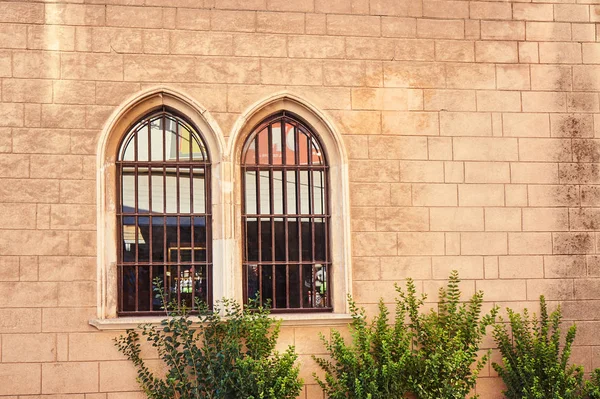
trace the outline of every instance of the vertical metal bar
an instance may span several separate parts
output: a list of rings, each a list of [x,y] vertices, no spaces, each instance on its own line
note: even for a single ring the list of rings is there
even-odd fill
[[[272,215],[275,213],[274,194],[274,184],[273,180],[274,178],[273,169],[270,167],[273,165],[272,124],[268,125],[268,154],[269,166],[268,170],[270,211],[271,217],[269,219],[271,235],[271,261],[273,262],[272,267],[272,305],[274,309],[276,306],[276,283],[275,256],[275,219]]]
[[[300,163],[299,136],[297,125],[293,125],[294,127],[295,169],[294,167],[295,178],[296,200],[296,212],[299,217],[297,218],[298,240],[298,251],[300,290],[299,289],[300,301],[300,308],[304,308],[303,295],[304,279],[302,261],[303,261],[302,246],[302,227],[301,208],[301,199],[300,176],[298,168]]]
[[[149,119],[148,124],[148,161],[149,161],[147,169],[148,177],[149,205],[148,214],[149,225],[148,229],[149,233],[148,248],[149,257],[148,260],[150,265],[148,273],[149,277],[149,300],[150,312],[152,309],[152,294],[153,266],[152,268],[153,260],[153,223],[152,214],[153,206],[152,202],[153,196],[152,181],[153,171],[151,167],[152,163],[152,139],[151,122]]]
[[[139,157],[138,150],[138,138],[139,130],[135,132],[134,141],[135,146],[134,155],[135,164],[134,175],[134,208],[136,215],[134,218],[135,224],[134,222],[135,252],[135,311],[138,311],[138,273],[139,251],[139,240],[138,235],[139,227],[138,223],[139,205],[139,174],[138,161]]]
[[[285,248],[286,286],[286,308],[290,309],[290,299],[289,276],[289,228],[288,223],[289,219],[288,215],[287,194],[287,163],[286,159],[287,155],[287,147],[285,127],[286,127],[284,119],[279,120],[280,126],[282,149],[282,170],[281,174],[282,178],[282,208],[284,217],[282,218],[283,224],[285,242],[284,244]]]
[[[212,179],[211,175],[210,160],[205,163],[205,177],[204,181],[205,187],[205,211],[206,213],[205,218],[206,260],[207,264],[206,269],[207,277],[207,295],[206,300],[212,310],[213,290],[213,282],[212,241],[212,198],[211,183]]]

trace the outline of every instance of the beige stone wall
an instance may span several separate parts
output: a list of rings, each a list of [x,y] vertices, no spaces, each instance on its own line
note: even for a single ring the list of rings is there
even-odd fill
[[[0,397],[94,399],[139,398],[133,370],[112,345],[113,332],[99,332],[87,322],[96,315],[96,144],[102,127],[119,104],[144,88],[160,84],[183,90],[208,109],[227,136],[241,113],[253,103],[283,89],[303,96],[324,110],[344,136],[349,157],[352,215],[354,296],[371,310],[380,296],[393,303],[393,283],[411,276],[432,299],[452,268],[460,270],[465,294],[483,288],[490,306],[535,307],[539,294],[563,305],[567,319],[578,321],[576,360],[588,368],[600,366],[600,234],[600,27],[600,0],[443,1],[423,0],[49,0],[0,3]],[[310,326],[284,329],[281,343],[294,343],[300,355],[307,386],[301,398],[321,398],[320,390],[313,384],[310,354],[323,352],[316,333],[329,331],[327,327]],[[483,399],[500,397],[498,382],[488,367],[477,388]]]

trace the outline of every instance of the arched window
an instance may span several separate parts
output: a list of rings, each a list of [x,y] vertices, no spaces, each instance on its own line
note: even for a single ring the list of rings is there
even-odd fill
[[[121,142],[116,163],[117,179],[118,207],[116,213],[119,239],[117,248],[118,314],[122,316],[161,313],[162,301],[156,296],[155,283],[160,280],[168,300],[173,300],[194,310],[196,298],[211,305],[212,299],[212,285],[210,160],[206,144],[198,129],[188,120],[165,107],[136,121],[128,130]]]
[[[317,135],[308,125],[295,115],[284,111],[268,118],[255,127],[246,140],[242,151],[241,166],[242,177],[243,273],[245,299],[258,297],[263,302],[270,301],[274,311],[327,311],[332,309],[330,292],[331,268],[329,237],[330,214],[328,194],[329,186],[328,166],[323,147]]]

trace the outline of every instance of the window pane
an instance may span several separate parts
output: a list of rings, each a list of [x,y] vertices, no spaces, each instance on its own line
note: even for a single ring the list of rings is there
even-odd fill
[[[297,214],[297,203],[296,198],[297,193],[296,188],[297,190],[296,181],[296,171],[286,171],[286,177],[287,181],[286,181],[287,211],[288,214]]]
[[[326,266],[318,264],[315,267],[315,307],[324,307],[328,306],[327,301],[327,270]]]
[[[313,240],[312,239],[312,231],[310,219],[305,218],[301,219],[302,238],[301,236],[302,244],[302,261],[311,261],[312,259]]]
[[[315,237],[314,240],[314,251],[315,261],[325,262],[326,260],[327,237],[325,219],[315,219],[314,226]]]
[[[123,156],[122,160],[127,161],[135,161],[135,142],[133,138],[134,137],[128,137],[126,142],[125,143],[125,151],[123,151]]]
[[[261,268],[262,284],[261,289],[262,303],[264,304],[268,303],[273,304],[273,270],[272,266],[268,265],[262,265]]]
[[[300,292],[301,286],[299,271],[299,265],[289,265],[289,304],[290,308],[300,308],[300,302],[301,296]]]
[[[286,148],[286,165],[296,165],[296,154],[295,150],[296,146],[296,135],[295,133],[296,131],[292,124],[285,124]]]
[[[179,272],[180,266],[169,266],[167,269],[167,291],[166,296],[168,301],[178,298],[178,294],[180,293],[179,288]]]
[[[261,171],[260,174],[260,188],[259,186],[260,192],[260,214],[271,214],[271,205],[270,196],[271,192],[270,190],[269,171]]]
[[[287,266],[276,266],[276,277],[275,275],[276,283],[276,294],[274,307],[279,308],[287,308],[287,283],[286,272]]]
[[[282,137],[281,126],[278,122],[277,124],[272,125],[271,129],[272,139],[272,153],[273,165],[282,165],[282,154],[283,150],[282,145]]]
[[[191,211],[190,202],[191,198],[190,175],[190,168],[181,168],[179,172],[179,191],[180,213],[190,213]]]
[[[173,263],[178,262],[178,232],[177,217],[167,217],[167,240],[166,244],[167,248],[167,261]]]
[[[181,262],[191,262],[192,252],[192,246],[191,223],[191,217],[180,217],[180,252]]]
[[[150,276],[150,267],[138,267],[138,311],[149,311],[150,309],[151,281]]]
[[[271,227],[271,223],[269,219],[261,219],[261,261],[272,261],[272,240]]]
[[[259,280],[258,275],[259,267],[256,265],[249,265],[247,268],[247,295],[249,299],[256,299],[258,295],[259,291]]]
[[[246,214],[257,214],[257,204],[256,197],[257,199],[256,182],[256,172],[252,171],[246,171],[245,174],[245,210]]]
[[[273,202],[274,214],[283,214],[283,171],[273,171]]]
[[[149,129],[147,125],[144,125],[138,132],[136,136],[138,153],[137,154],[137,161],[144,162],[149,161]]]
[[[258,224],[256,218],[248,218],[246,224],[246,234],[245,238],[247,259],[249,261],[259,261],[258,250]]]
[[[160,213],[164,212],[164,177],[162,168],[152,168],[151,171],[152,199],[152,212]]]
[[[194,168],[193,171],[193,213],[206,213],[205,182],[205,168]]]
[[[165,276],[164,273],[164,266],[152,266],[153,276],[153,286],[152,309],[154,311],[159,311],[164,309],[164,305],[158,293],[158,288],[165,290],[164,289]],[[160,281],[160,285],[158,287],[155,283],[156,278]]]
[[[293,218],[288,220],[288,252],[290,261],[298,261],[299,259],[300,246],[299,245],[299,236],[298,231],[299,227],[297,219]]]
[[[194,276],[192,272],[192,266],[181,266],[180,271],[179,282],[179,288],[181,295],[181,303],[191,309],[193,302],[194,280]]]
[[[150,242],[149,238],[150,234],[150,223],[149,217],[139,217],[138,220],[137,241],[138,239],[138,262],[150,262]]]
[[[312,183],[313,193],[313,213],[318,214],[325,214],[325,207],[324,184],[324,177],[322,171],[313,171],[313,179]]]
[[[195,262],[204,262],[207,260],[207,256],[206,225],[206,217],[194,217],[194,247],[197,248],[195,252],[196,256],[195,257]]]
[[[302,302],[304,307],[312,307],[313,301],[313,282],[312,265],[302,265],[303,280],[304,282],[302,289]]]
[[[309,171],[299,171],[300,179],[300,204],[301,202],[300,213],[303,214],[310,214],[310,206],[309,183]]]
[[[308,157],[310,145],[309,144],[309,139],[306,134],[302,133],[304,132],[299,132],[298,135],[298,144],[299,160],[299,164],[302,165],[307,165],[308,163]]]
[[[166,183],[165,187],[166,195],[166,213],[177,213],[178,202],[177,199],[178,190],[177,185],[177,168],[166,168]]]
[[[208,279],[207,272],[207,266],[195,266],[194,273],[194,279],[195,297],[200,301],[207,304],[208,298],[208,288],[207,283]]]
[[[258,147],[258,158],[259,164],[264,165],[269,164],[269,150],[268,137],[268,133],[267,129],[265,129],[259,133],[257,137]]]
[[[122,199],[122,211],[125,213],[131,213],[135,212],[135,168],[129,167],[123,168],[121,183]]]
[[[138,213],[149,213],[149,196],[150,192],[148,171],[139,169],[138,170],[137,182],[138,186]]]
[[[286,261],[286,241],[285,222],[283,218],[275,218],[275,227],[274,225],[275,233],[274,237],[275,241],[275,261]]]
[[[163,161],[164,157],[163,137],[163,122],[162,124],[163,117],[155,119],[151,122],[151,129],[150,133],[151,143],[151,152],[150,161]]]
[[[121,258],[122,262],[135,262],[136,250],[136,240],[137,232],[135,222],[135,217],[132,216],[128,217],[121,217],[122,223],[122,253]]]
[[[255,165],[256,163],[256,144],[257,140],[255,137],[249,144],[246,150],[246,155],[244,159],[244,163],[248,165]]]
[[[320,147],[316,139],[312,137],[312,140],[311,161],[313,165],[323,165],[323,155],[321,151]]]
[[[165,221],[166,221],[164,217],[158,217],[154,216],[152,219],[152,262],[156,263],[158,262],[162,263],[166,260],[165,255],[164,247],[165,239]]]
[[[122,267],[122,293],[121,291],[122,309],[125,311],[135,311],[136,303],[136,278],[135,267],[131,266]]]

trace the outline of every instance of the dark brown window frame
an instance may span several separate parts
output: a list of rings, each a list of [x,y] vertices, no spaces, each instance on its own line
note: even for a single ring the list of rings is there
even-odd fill
[[[154,306],[153,269],[162,267],[163,289],[168,295],[171,268],[176,268],[175,284],[178,305],[182,303],[182,275],[189,268],[192,284],[191,298],[192,314],[195,310],[195,283],[197,267],[202,268],[205,276],[205,291],[203,300],[212,308],[213,294],[211,175],[211,159],[208,147],[200,129],[185,116],[170,108],[163,106],[150,111],[130,125],[125,131],[119,144],[116,165],[117,213],[117,278],[118,286],[117,315],[122,317],[164,315],[165,311]],[[182,218],[189,219],[190,239],[194,241],[195,218],[204,218],[204,246],[205,256],[203,260],[195,259],[195,251],[190,251],[191,261],[182,260],[181,252],[186,249],[201,248],[194,243],[181,241]],[[175,160],[167,158],[166,122],[167,118],[175,123],[178,141],[180,125],[189,128],[189,159],[182,159],[177,141],[175,149]],[[124,310],[124,268],[135,268],[135,309]],[[123,181],[125,169],[134,169],[134,212],[125,212],[123,200]],[[153,218],[163,218],[163,261],[154,262],[152,240]],[[124,234],[125,218],[134,218],[135,260],[127,262],[124,258]],[[138,250],[139,222],[140,218],[147,218],[149,232],[148,261],[139,261]],[[152,205],[153,194],[151,173],[154,168],[162,170],[162,202],[163,212],[155,212]],[[161,117],[162,129],[162,160],[153,160],[152,149],[151,123]],[[194,211],[194,180],[196,171],[202,171],[204,188],[204,212]],[[140,170],[148,170],[148,208],[148,212],[139,212],[139,182]],[[139,310],[140,302],[139,293],[140,289],[139,274],[140,268],[147,268],[149,276],[148,299],[149,309]],[[174,170],[176,181],[176,212],[168,212],[167,207],[167,174],[172,174]],[[170,257],[173,247],[167,247],[167,228],[170,219],[176,220],[177,240],[177,259],[173,262]],[[190,212],[184,212],[180,209],[181,199],[180,177],[189,174]],[[148,159],[139,161],[138,156],[138,134],[147,127],[148,131]],[[125,160],[126,151],[130,141],[134,139],[134,160]],[[194,159],[194,142],[198,144],[203,159]]]
[[[272,313],[329,312],[333,311],[331,294],[333,288],[332,281],[331,239],[330,234],[331,223],[329,165],[325,148],[317,133],[300,116],[288,111],[281,111],[264,119],[252,129],[243,146],[240,160],[241,170],[242,225],[243,237],[242,242],[243,294],[244,302],[248,303],[249,289],[249,268],[255,268],[257,275],[259,301],[264,302],[262,284],[263,267],[271,267],[271,281]],[[246,176],[247,172],[255,172],[256,214],[247,213],[246,195],[247,191]],[[248,229],[249,219],[256,219],[258,255],[258,259],[249,260]],[[260,188],[261,172],[267,172],[269,181],[269,213],[262,213],[260,209]],[[285,232],[285,261],[276,260],[276,220],[283,220],[283,228]],[[274,213],[274,171],[280,172],[286,181],[281,183],[282,195],[282,213]],[[290,267],[297,267],[298,273],[299,294],[298,302],[299,306],[290,307]],[[264,219],[268,219],[270,227],[270,241],[271,252],[270,259],[263,260],[261,244],[262,236],[261,230]],[[296,219],[298,246],[298,260],[290,260],[289,219]],[[304,261],[302,241],[303,219],[310,219],[311,258]],[[323,219],[324,229],[324,259],[317,259],[315,220]],[[285,306],[277,302],[277,268],[285,267]],[[279,123],[280,132],[281,156],[281,163],[274,164],[272,127]],[[294,126],[294,160],[293,164],[287,160],[287,151],[282,148],[287,145],[286,123]],[[300,186],[302,185],[300,177],[300,171],[308,173],[308,214],[302,211]],[[260,147],[258,136],[266,128],[268,132],[268,164],[261,163],[259,159]],[[313,172],[321,172],[322,192],[321,213],[315,213],[315,185]],[[294,213],[289,212],[287,189],[288,183],[286,175],[291,170],[294,174],[295,196]],[[301,134],[307,135],[307,164],[301,164],[299,138]],[[310,266],[312,287],[308,291],[308,307],[305,296],[305,280],[304,271],[306,266]],[[324,268],[325,272],[321,274],[320,286],[326,288],[323,295],[317,293],[316,274]],[[321,159],[320,164],[313,164],[313,145],[317,146]],[[246,163],[247,153],[254,142],[254,163]],[[315,306],[319,300],[323,302]]]

